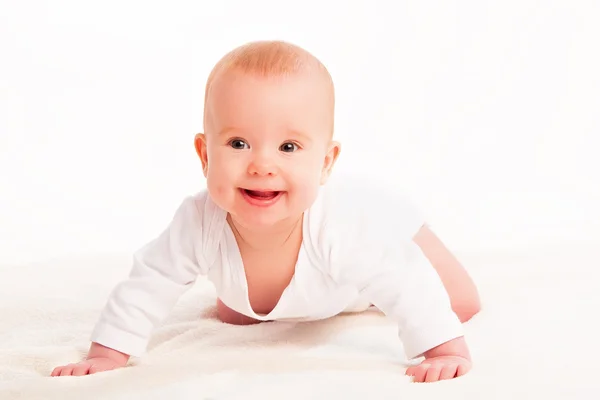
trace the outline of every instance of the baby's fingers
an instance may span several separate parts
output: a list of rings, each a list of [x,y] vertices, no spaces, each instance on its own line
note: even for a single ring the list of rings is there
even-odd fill
[[[74,368],[75,368],[75,365],[73,364],[69,364],[69,365],[62,367],[59,376],[71,376]]]
[[[73,377],[74,376],[80,376],[87,375],[90,368],[90,364],[86,363],[79,363],[81,364],[76,364],[72,372]]]
[[[412,372],[411,376],[413,376],[413,382],[424,382],[426,378],[427,373],[428,369],[432,366],[429,364],[421,364],[417,366],[416,366]]]
[[[424,380],[426,382],[435,382],[439,380],[440,380],[440,375],[442,371],[442,365],[438,364],[433,364],[427,369],[426,376]]]
[[[443,380],[452,379],[456,376],[458,367],[460,367],[456,364],[448,364],[450,365],[445,365],[441,371],[439,378],[439,380]]]
[[[462,376],[468,372],[470,368],[469,367],[462,364],[459,364],[457,370],[456,377]]]

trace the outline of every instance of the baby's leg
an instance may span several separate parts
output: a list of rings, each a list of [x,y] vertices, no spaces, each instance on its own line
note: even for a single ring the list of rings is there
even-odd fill
[[[227,306],[219,299],[217,301],[217,315],[220,320],[225,323],[236,325],[244,325],[257,324],[263,321],[257,320],[239,313],[231,309]]]

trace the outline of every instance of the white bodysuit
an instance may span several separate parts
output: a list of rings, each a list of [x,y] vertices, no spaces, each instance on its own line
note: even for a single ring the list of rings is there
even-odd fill
[[[448,295],[436,271],[412,239],[424,222],[421,213],[402,197],[360,184],[342,186],[329,184],[322,187],[314,204],[305,212],[303,220],[303,237],[293,278],[274,309],[267,315],[255,314],[250,305],[243,263],[234,235],[226,220],[227,212],[218,207],[205,190],[184,200],[166,230],[159,236],[136,252],[130,276],[114,288],[91,336],[92,341],[133,356],[139,356],[144,353],[153,329],[167,317],[183,293],[189,289],[200,275],[206,277],[214,284],[219,298],[231,309],[258,320],[312,320],[328,318],[345,311],[360,311],[372,304],[398,323],[399,335],[408,358],[418,357],[431,348],[463,335],[462,325],[451,307]]]

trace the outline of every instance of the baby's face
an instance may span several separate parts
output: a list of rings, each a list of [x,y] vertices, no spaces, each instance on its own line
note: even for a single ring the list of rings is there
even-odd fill
[[[324,184],[339,152],[339,144],[331,141],[332,116],[332,94],[321,78],[302,75],[283,78],[263,78],[246,75],[240,72],[228,72],[214,81],[207,108],[206,133],[197,137],[196,147],[201,158],[209,192],[216,203],[231,214],[237,222],[247,227],[263,228],[272,226],[300,216],[315,200],[320,185]]]

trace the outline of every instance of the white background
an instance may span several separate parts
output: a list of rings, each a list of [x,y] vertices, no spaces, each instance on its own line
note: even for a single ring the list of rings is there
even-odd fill
[[[598,158],[600,94],[600,7],[597,1],[356,1],[341,3],[330,1],[190,1],[158,2],[0,1],[0,264],[22,263],[75,253],[133,251],[165,227],[182,198],[205,185],[193,146],[193,136],[202,129],[203,90],[206,78],[215,61],[235,46],[256,39],[285,39],[307,48],[328,66],[337,86],[337,137],[344,145],[337,173],[367,175],[407,192],[418,200],[443,240],[456,251],[552,246],[567,242],[589,242],[600,238],[600,162]]]

